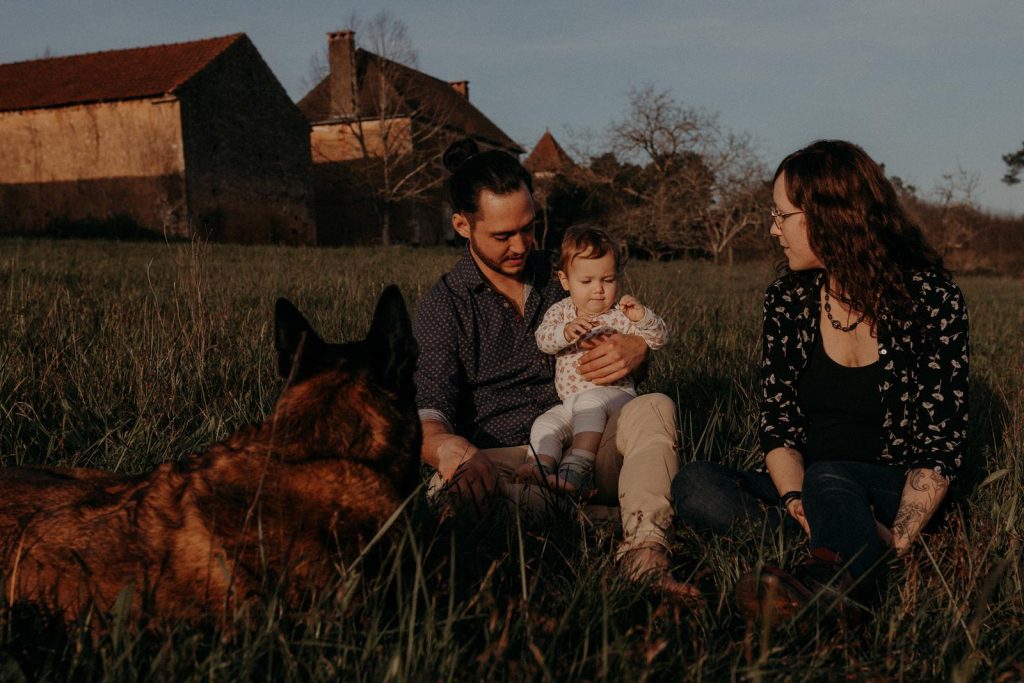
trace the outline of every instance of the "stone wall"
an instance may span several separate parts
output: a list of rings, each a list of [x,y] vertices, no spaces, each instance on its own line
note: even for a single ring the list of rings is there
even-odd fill
[[[312,214],[311,164],[309,124],[247,38],[235,43],[177,92],[181,100],[189,203],[194,232],[218,241],[311,244],[317,240]]]
[[[56,223],[66,224],[81,220],[99,222],[114,218],[128,218],[144,229],[174,237],[185,237],[188,233],[181,124],[179,104],[175,99],[139,100],[0,113],[0,232],[38,233],[47,231]]]
[[[364,144],[370,157],[380,157],[384,155],[385,149],[382,139],[381,122],[372,120],[366,120],[356,123],[316,124],[310,133],[313,163],[327,163],[360,159],[364,157],[363,146]],[[385,123],[385,129],[390,139],[389,154],[396,156],[411,153],[412,149],[411,125],[408,118],[390,120]]]
[[[319,243],[327,245],[380,244],[381,224],[379,213],[383,208],[374,204],[371,187],[380,171],[380,159],[384,154],[379,121],[365,120],[359,124],[337,123],[313,125],[311,136],[316,221]],[[445,240],[444,205],[440,183],[436,190],[426,193],[417,201],[404,201],[391,206],[391,240],[399,243],[437,245]],[[412,153],[413,126],[409,119],[395,119],[388,123],[388,133],[400,142],[391,145],[391,154],[397,156]],[[361,125],[362,144],[353,129],[354,125]],[[365,160],[362,147],[364,143],[371,159]],[[439,177],[445,172],[438,170]]]

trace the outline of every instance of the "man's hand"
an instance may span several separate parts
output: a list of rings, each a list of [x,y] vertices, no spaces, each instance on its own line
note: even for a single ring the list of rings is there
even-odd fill
[[[567,342],[573,342],[581,337],[593,328],[595,322],[583,316],[581,316],[566,324],[564,331],[564,336]]]
[[[586,379],[599,385],[607,385],[613,383],[635,371],[646,360],[649,350],[646,342],[642,337],[622,334],[617,332],[610,332],[600,334],[582,341],[580,347],[589,351],[580,358],[578,369],[581,375]]]
[[[458,468],[465,462],[473,458],[480,451],[464,438],[450,433],[439,435],[431,437],[435,443],[436,461],[436,468],[444,481],[452,481]]]
[[[448,492],[453,493],[463,500],[473,500],[478,506],[485,507],[489,499],[496,491],[498,476],[497,470],[492,461],[477,450],[474,455],[461,463],[455,471],[451,480],[453,488]]]
[[[480,453],[479,449],[463,437],[451,433],[443,423],[433,420],[427,419],[422,421],[423,437],[422,455],[423,461],[437,470],[443,481],[451,485],[450,493],[458,497],[464,497],[480,503],[497,488],[497,470],[491,461]]]
[[[450,492],[462,498],[470,499],[482,504],[496,489],[498,473],[493,463],[476,448],[465,439],[456,435],[445,435],[437,446],[438,465],[437,469],[443,480],[451,484]]]
[[[624,295],[619,302],[620,308],[627,318],[633,322],[640,322],[644,317],[646,313],[646,308],[634,297],[630,295]]]

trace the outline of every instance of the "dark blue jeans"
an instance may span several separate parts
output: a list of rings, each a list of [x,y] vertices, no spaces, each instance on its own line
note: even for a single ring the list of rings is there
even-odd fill
[[[876,530],[875,519],[890,527],[896,514],[904,485],[905,475],[901,469],[883,465],[846,461],[814,462],[805,471],[802,501],[811,532],[809,547],[829,549],[849,564],[849,570],[854,577],[864,576],[875,566],[885,550]],[[684,466],[673,481],[672,494],[677,520],[696,528],[726,535],[739,523],[766,524],[773,527],[783,524],[799,528],[778,504],[778,493],[768,474],[744,471],[710,462],[693,462]]]

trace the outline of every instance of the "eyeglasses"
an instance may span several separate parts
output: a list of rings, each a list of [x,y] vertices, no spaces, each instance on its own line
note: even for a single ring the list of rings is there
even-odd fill
[[[798,211],[783,213],[776,207],[772,207],[770,214],[772,219],[777,227],[781,229],[783,221],[790,216],[805,213],[802,211]]]

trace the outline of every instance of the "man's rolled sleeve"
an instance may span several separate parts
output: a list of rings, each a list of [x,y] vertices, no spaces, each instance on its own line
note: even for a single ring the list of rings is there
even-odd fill
[[[456,432],[454,426],[449,420],[447,416],[438,410],[430,408],[422,408],[418,410],[418,415],[421,422],[431,421],[442,424],[448,432],[452,433]]]

